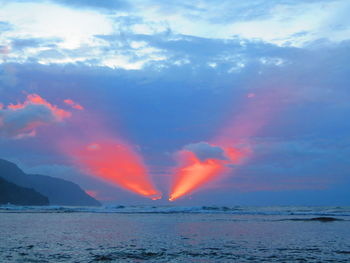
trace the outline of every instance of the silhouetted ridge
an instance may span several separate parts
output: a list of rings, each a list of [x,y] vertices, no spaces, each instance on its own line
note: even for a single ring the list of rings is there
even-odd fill
[[[43,175],[30,174],[26,174],[13,163],[2,159],[0,159],[0,177],[10,182],[22,187],[31,188],[43,195],[48,197],[50,205],[82,206],[100,206],[101,204],[96,200],[90,196],[85,193],[78,185],[69,181],[61,179]]]
[[[49,205],[49,201],[47,197],[39,193],[32,189],[21,187],[15,184],[9,182],[1,178],[0,179],[0,204],[7,204],[9,203],[15,205],[24,205],[28,206],[43,205]]]

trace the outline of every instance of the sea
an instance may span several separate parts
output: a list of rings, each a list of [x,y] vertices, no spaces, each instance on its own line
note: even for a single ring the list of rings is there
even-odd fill
[[[186,207],[172,206],[135,206],[111,205],[98,208],[51,206],[44,207],[16,206],[6,205],[0,207],[0,263],[21,262],[171,262],[330,262],[350,262],[350,207],[253,207],[237,206],[233,207],[211,206]]]

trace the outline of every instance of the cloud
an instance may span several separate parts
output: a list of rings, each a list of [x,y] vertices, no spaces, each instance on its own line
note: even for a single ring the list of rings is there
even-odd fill
[[[2,32],[12,30],[13,28],[11,24],[6,22],[0,21],[0,36]]]
[[[21,92],[36,93],[51,97],[57,94],[75,101],[66,101],[67,106],[79,107],[75,100],[83,102],[83,106],[95,111],[111,129],[112,133],[119,132],[138,145],[147,163],[161,166],[159,170],[165,170],[175,162],[168,156],[185,145],[205,158],[222,158],[222,152],[206,142],[241,113],[244,104],[249,103],[264,117],[265,107],[275,112],[269,123],[259,130],[255,138],[260,141],[253,145],[253,156],[246,165],[235,168],[237,176],[228,181],[234,185],[244,185],[250,189],[284,189],[289,181],[295,189],[319,178],[334,178],[348,170],[346,157],[348,153],[326,145],[336,145],[332,137],[347,137],[350,129],[348,118],[350,111],[349,74],[350,45],[348,32],[349,28],[347,1],[297,1],[290,0],[214,1],[129,1],[124,7],[121,1],[1,1],[0,15],[4,21],[0,23],[0,62],[0,98],[4,105],[0,106],[1,136],[16,138],[33,135],[44,125],[62,122],[46,104],[31,104],[17,110],[6,105]],[[29,140],[2,140],[2,155],[22,155],[22,160],[30,158],[44,162],[49,154],[40,152],[39,148],[49,148],[49,143],[37,147],[46,134]],[[278,97],[278,102],[260,104],[262,94],[272,88],[286,95]],[[234,124],[232,131],[239,130],[246,123],[256,125],[262,118],[251,115]],[[325,144],[317,146],[301,141],[303,136],[323,138]],[[24,144],[39,155],[27,156],[23,150]],[[22,129],[35,120],[40,120],[31,128]],[[47,136],[47,142],[52,140],[53,129]],[[54,163],[59,159],[51,156]],[[81,112],[79,117],[88,114]],[[350,144],[345,141],[343,147]],[[85,189],[96,189],[92,186]]]
[[[242,191],[258,191],[267,190],[282,191],[288,189],[292,190],[311,189],[330,189],[336,185],[344,183],[349,184],[349,178],[347,172],[350,168],[347,158],[350,153],[349,142],[349,138],[339,137],[328,138],[317,136],[300,136],[297,138],[285,138],[281,137],[267,138],[252,138],[251,143],[253,154],[244,166],[237,167],[234,177],[231,177],[226,181],[227,187]]]
[[[174,2],[167,2],[157,0],[141,1],[136,2],[133,14],[137,15],[143,18],[144,23],[134,28],[140,28],[147,32],[152,32],[152,29],[163,27],[165,23],[169,29],[178,34],[215,39],[229,39],[235,36],[252,40],[257,39],[274,44],[299,46],[309,41],[324,37],[337,41],[341,40],[348,39],[348,29],[337,26],[339,23],[339,11],[350,8],[347,1],[335,1],[331,2],[322,0],[312,1],[266,1],[262,0],[244,1],[239,2],[226,0],[222,1],[187,1],[186,3]],[[341,24],[349,25],[347,21],[343,19]],[[301,32],[307,32],[307,34],[301,35],[296,35]],[[332,30],[327,26],[331,26]],[[150,6],[154,8],[147,8]]]
[[[68,105],[69,105],[73,108],[79,110],[83,110],[84,108],[79,104],[75,102],[71,99],[65,99],[64,102],[65,103]]]
[[[132,71],[87,65],[83,63],[72,65],[49,65],[45,66],[34,63],[12,64],[25,83],[35,83],[37,88],[28,92],[46,93],[49,84],[50,91],[59,94],[63,92],[67,98],[95,97],[98,93],[102,104],[96,105],[84,99],[84,107],[99,110],[104,105],[116,114],[110,117],[112,123],[119,119],[123,121],[126,133],[139,143],[154,147],[157,149],[171,147],[168,151],[173,151],[193,141],[206,141],[230,119],[238,115],[242,101],[248,100],[259,108],[260,94],[272,87],[286,93],[279,102],[285,105],[293,103],[294,107],[281,107],[283,115],[276,123],[263,127],[269,133],[293,132],[297,135],[303,132],[315,132],[315,125],[320,127],[317,132],[322,133],[331,128],[342,127],[343,132],[347,129],[345,115],[349,110],[348,76],[350,72],[347,63],[349,59],[349,41],[338,44],[326,43],[306,48],[279,47],[260,42],[247,42],[240,46],[239,39],[226,42],[196,38],[194,45],[191,37],[167,42],[158,36],[148,40],[153,44],[162,41],[162,49],[171,49],[167,45],[178,45],[176,49],[168,51],[173,56],[168,61],[151,64],[137,71]],[[261,62],[260,57],[279,57],[287,62],[282,65]],[[239,61],[245,64],[239,71],[229,72],[230,68]],[[178,65],[173,64],[182,57],[187,57],[190,63]],[[236,59],[232,57],[226,57],[230,52],[241,55]],[[213,61],[217,64],[214,69],[207,65],[207,61]],[[1,94],[15,94],[15,89],[8,89]],[[279,127],[282,123],[288,127],[288,132]],[[255,97],[247,98],[248,93],[256,93]],[[169,136],[161,135],[154,130],[162,131]],[[320,112],[328,118],[319,118]],[[272,108],[275,103],[265,105]],[[102,85],[104,92],[99,92]],[[157,69],[157,65],[165,66]],[[193,48],[197,52],[190,52]],[[247,118],[247,122],[254,123]],[[136,103],[131,105],[130,100]],[[277,109],[278,116],[281,110]]]
[[[6,4],[0,12],[0,16],[8,17],[8,21],[2,23],[14,25],[12,30],[6,31],[0,41],[11,40],[13,49],[7,58],[7,62],[35,62],[43,64],[66,64],[71,63],[114,68],[122,68],[132,70],[139,70],[149,66],[160,69],[174,65],[188,64],[194,67],[201,65],[211,65],[215,70],[240,71],[253,59],[272,65],[283,65],[290,62],[283,56],[299,52],[291,47],[304,47],[321,38],[330,40],[338,43],[348,38],[349,22],[345,19],[334,19],[339,14],[350,8],[344,1],[330,2],[321,0],[317,1],[263,1],[259,0],[237,3],[230,1],[190,1],[185,3],[157,1],[100,1],[96,0],[84,1],[32,1],[16,1]],[[103,10],[123,10],[123,13],[115,13],[111,15],[95,12]],[[46,11],[28,16],[40,8]],[[18,12],[16,8],[30,10],[27,12]],[[68,18],[63,21],[62,16]],[[278,53],[273,56],[269,53]],[[277,50],[278,45],[282,48]],[[12,4],[18,2],[22,4]]]
[[[51,104],[36,94],[28,95],[25,103],[11,104],[6,107],[2,105],[0,108],[0,135],[3,136],[17,139],[30,136],[35,136],[38,128],[45,125],[61,122],[65,119],[70,117],[71,113]]]
[[[222,148],[218,146],[212,145],[206,142],[198,142],[200,143],[195,143],[186,145],[183,149],[193,152],[201,161],[205,161],[208,159],[227,160],[227,157],[225,156],[225,152]]]
[[[27,48],[34,49],[40,49],[44,48],[47,49],[53,49],[53,50],[58,47],[58,44],[62,42],[62,40],[58,38],[14,38],[12,39],[11,40],[11,45],[12,52],[15,51],[25,51],[23,50]]]
[[[56,44],[61,49],[73,49],[88,45],[95,46],[97,43],[93,41],[93,36],[97,34],[109,34],[113,32],[113,26],[110,19],[103,14],[89,10],[72,9],[65,6],[53,4],[47,1],[29,1],[18,3],[13,1],[2,4],[0,11],[0,17],[6,17],[5,22],[12,25],[12,29],[1,33],[0,36],[0,41],[9,44],[9,40],[21,48],[34,46],[34,48],[27,50],[26,54],[19,54],[21,55],[32,56],[38,52],[49,48],[56,49]]]
[[[83,9],[105,10],[124,10],[130,7],[130,5],[128,1],[124,0],[102,0],[104,1],[98,0],[48,0],[49,2],[70,7],[72,8]],[[40,0],[13,0],[12,3],[44,3],[48,1]],[[0,0],[0,4],[7,4],[6,0]]]
[[[70,7],[77,8],[82,9],[80,8],[94,9],[94,10],[98,9],[106,11],[124,10],[129,8],[130,6],[129,2],[128,1],[120,0],[102,0],[104,1],[98,0],[50,0],[53,2],[61,5],[65,5]]]

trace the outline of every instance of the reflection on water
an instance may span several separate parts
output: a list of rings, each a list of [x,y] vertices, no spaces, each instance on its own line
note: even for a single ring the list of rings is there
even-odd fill
[[[329,222],[285,220],[287,216],[267,215],[195,214],[119,214],[87,213],[0,213],[0,262],[145,262],[230,262],[234,261],[243,262],[350,262],[350,220]]]

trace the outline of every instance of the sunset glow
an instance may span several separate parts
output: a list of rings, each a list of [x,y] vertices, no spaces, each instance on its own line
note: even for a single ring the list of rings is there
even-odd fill
[[[151,182],[148,172],[142,161],[141,157],[126,144],[118,140],[103,138],[103,139],[86,144],[73,142],[66,149],[69,156],[73,159],[77,166],[87,173],[97,177],[105,181],[118,186],[122,188],[154,200],[161,198],[161,193],[157,191]]]
[[[182,163],[175,171],[174,175],[174,180],[169,199],[169,201],[173,201],[196,190],[217,178],[219,176],[223,175],[223,174],[232,170],[233,169],[227,165],[237,164],[245,157],[246,153],[238,149],[232,147],[228,147],[224,149],[227,159],[223,160],[211,158],[212,159],[201,160],[197,157],[195,153],[188,151],[182,151],[179,153],[181,162]]]
[[[296,198],[301,205],[316,199],[317,204],[327,203],[324,196],[333,196],[332,202],[349,192],[348,166],[350,125],[349,58],[350,40],[349,0],[323,1],[314,0],[294,1],[215,1],[203,0],[177,1],[141,0],[0,0],[0,158],[15,163],[26,172],[60,178],[77,184],[101,203],[158,205],[170,206],[219,204],[224,205],[269,205],[277,194],[285,204],[293,204]],[[150,199],[162,199],[155,202]]]
[[[192,152],[185,151],[180,153],[182,157],[187,164],[177,170],[174,175],[176,179],[169,198],[169,201],[173,201],[182,196],[190,192],[208,182],[212,177],[225,171],[225,162],[218,160],[213,159],[209,159],[204,161],[199,160]]]
[[[213,146],[219,146],[224,152],[227,160],[222,160],[214,158],[202,161],[192,152],[187,152],[183,154],[186,161],[180,164],[173,176],[175,178],[172,186],[169,200],[172,201],[182,196],[189,194],[221,176],[226,172],[231,171],[232,175],[232,165],[239,165],[243,163],[244,159],[248,158],[252,153],[249,143],[250,137],[255,135],[263,126],[267,124],[274,115],[279,106],[281,94],[271,89],[269,93],[261,94],[249,93],[247,97],[248,101],[243,106],[241,112],[230,121],[224,127],[211,142]],[[232,145],[240,145],[239,148]]]

